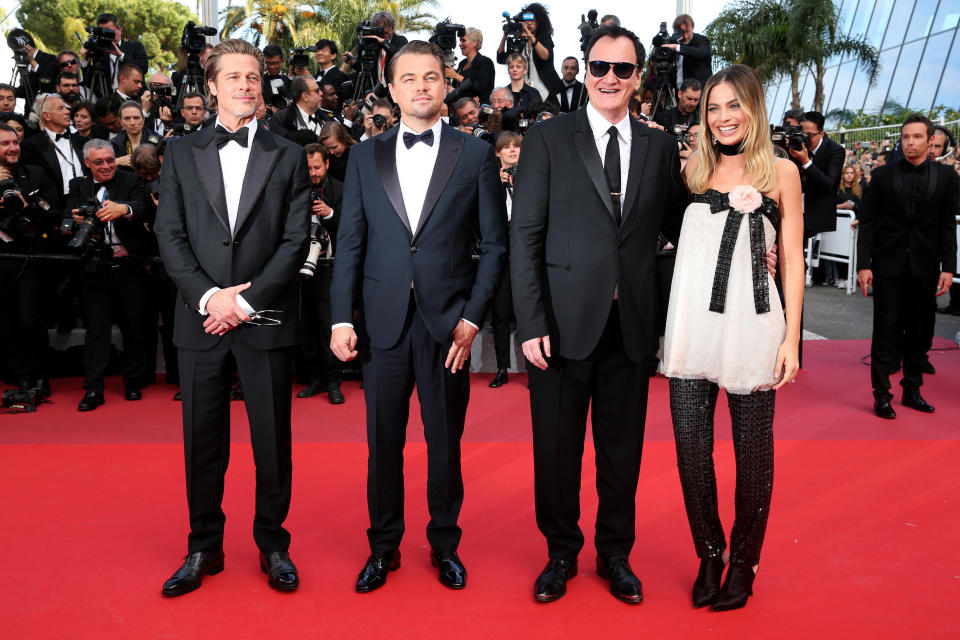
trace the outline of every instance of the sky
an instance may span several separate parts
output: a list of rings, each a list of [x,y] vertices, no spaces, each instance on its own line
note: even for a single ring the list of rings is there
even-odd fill
[[[554,29],[555,63],[558,71],[563,58],[570,55],[581,57],[578,26],[581,22],[581,16],[591,9],[597,9],[599,17],[612,12],[620,17],[622,25],[634,31],[649,52],[651,38],[658,32],[660,21],[666,21],[669,28],[676,15],[676,2],[635,2],[624,5],[612,2],[591,4],[582,0],[553,0],[542,2],[548,9]],[[438,7],[430,12],[440,20],[449,17],[453,22],[480,29],[484,35],[484,43],[480,52],[493,59],[502,34],[502,11],[508,11],[512,16],[519,12],[525,2],[491,4],[481,12],[476,10],[476,3],[463,0],[440,0]],[[699,32],[719,14],[726,0],[688,0],[689,12],[695,21],[695,31]],[[0,41],[0,82],[6,82],[13,65],[12,56],[4,41]],[[0,0],[0,15],[5,14],[17,5],[16,0]],[[504,65],[497,65],[497,86],[508,83]],[[11,15],[0,27],[5,32],[16,25],[15,16]],[[198,10],[196,0],[179,0],[194,11]],[[219,0],[220,8],[227,6],[226,0]],[[459,48],[455,51],[459,59]]]

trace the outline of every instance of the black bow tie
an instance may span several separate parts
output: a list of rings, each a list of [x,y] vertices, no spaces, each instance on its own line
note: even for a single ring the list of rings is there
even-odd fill
[[[55,142],[59,142],[61,139],[65,139],[69,140],[70,136],[70,134],[69,130],[65,130],[65,131],[61,133],[55,134]]]
[[[422,142],[428,146],[432,146],[434,141],[434,134],[432,129],[429,129],[418,135],[408,132],[403,132],[403,141],[407,149],[411,148],[418,142]]]
[[[221,125],[217,125],[214,134],[214,140],[218,149],[222,149],[226,145],[232,140],[244,148],[248,147],[248,127],[243,127],[232,133],[228,131]]]
[[[309,116],[309,120],[312,122],[318,123],[321,121],[318,113],[315,113]]]

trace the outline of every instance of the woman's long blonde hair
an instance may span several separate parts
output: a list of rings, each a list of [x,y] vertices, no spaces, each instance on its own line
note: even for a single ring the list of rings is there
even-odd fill
[[[712,90],[723,82],[731,86],[747,118],[748,126],[742,143],[746,166],[745,173],[753,186],[763,193],[771,191],[776,185],[776,160],[773,150],[765,104],[762,82],[754,69],[743,64],[735,64],[721,70],[711,77],[706,84],[701,101],[700,133],[697,155],[699,160],[688,178],[688,186],[693,193],[702,193],[708,189],[721,154],[715,145],[713,136],[707,122],[709,98]]]

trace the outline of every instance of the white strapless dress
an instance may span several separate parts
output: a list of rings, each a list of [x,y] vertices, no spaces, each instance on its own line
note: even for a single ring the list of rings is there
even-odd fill
[[[775,244],[780,213],[775,202],[765,196],[754,213],[743,215],[730,209],[728,194],[710,190],[703,194],[694,194],[685,212],[678,248],[667,316],[660,372],[667,377],[711,380],[731,393],[742,394],[769,388],[779,380],[774,374],[778,349],[785,337],[785,317],[773,278],[767,270],[764,257],[760,277],[766,284],[765,295],[762,281],[755,284],[751,244],[751,216],[754,224],[754,254],[765,253]],[[724,254],[730,259],[725,297],[722,290]],[[726,241],[722,243],[727,222],[732,215]],[[724,311],[710,310],[719,303]],[[735,241],[731,253],[729,244],[734,237]],[[770,310],[758,313],[758,308]],[[715,287],[715,279],[722,281]]]

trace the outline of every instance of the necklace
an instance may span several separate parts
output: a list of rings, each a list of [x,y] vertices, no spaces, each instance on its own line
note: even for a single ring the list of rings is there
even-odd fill
[[[743,142],[732,145],[727,145],[717,142],[716,147],[722,155],[729,156],[735,156],[743,153]]]

